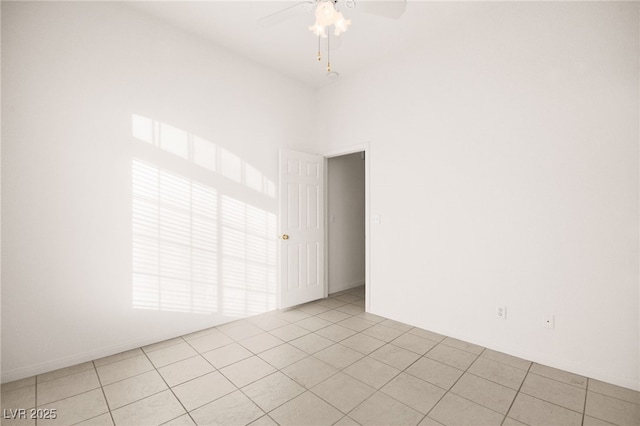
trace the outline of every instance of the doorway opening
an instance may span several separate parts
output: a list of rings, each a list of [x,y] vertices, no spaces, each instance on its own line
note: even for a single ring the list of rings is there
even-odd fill
[[[368,169],[367,146],[363,145],[325,155],[326,185],[325,199],[326,213],[326,262],[325,275],[327,282],[327,295],[361,287],[365,289],[365,310],[369,311],[370,295],[368,253],[369,253],[367,240],[368,230]]]

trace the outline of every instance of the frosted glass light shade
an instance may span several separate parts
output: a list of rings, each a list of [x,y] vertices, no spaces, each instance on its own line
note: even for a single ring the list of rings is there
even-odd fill
[[[335,8],[333,1],[329,0],[320,3],[317,7],[315,12],[316,24],[319,24],[325,26],[333,25],[336,21],[338,12]]]
[[[334,33],[337,36],[346,31],[351,24],[351,19],[345,19],[341,12],[337,11],[332,0],[328,0],[326,1],[321,1],[318,5],[315,11],[315,16],[316,20],[314,25],[308,27],[310,31],[319,37],[326,38],[326,27],[333,25],[335,26]]]
[[[338,36],[342,33],[347,31],[348,27],[352,24],[350,19],[345,19],[341,12],[337,12],[337,18],[334,24],[335,27],[334,32],[335,35]]]
[[[317,23],[313,25],[308,27],[310,31],[314,33],[317,37],[327,38],[327,35],[325,29],[327,27],[317,24],[319,23]]]

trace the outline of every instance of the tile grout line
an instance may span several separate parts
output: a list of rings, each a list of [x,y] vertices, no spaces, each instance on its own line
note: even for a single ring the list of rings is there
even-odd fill
[[[217,369],[209,360],[205,358],[205,359],[215,370],[217,372],[236,388],[236,390],[242,393],[246,397],[263,412],[263,416],[261,416],[257,419],[264,417],[264,415],[268,415],[268,413],[255,403],[252,398],[247,395],[242,389],[243,388],[252,384],[264,378],[272,375],[280,371],[278,368],[270,364],[266,361],[259,357],[259,354],[254,353],[247,348],[246,349],[252,354],[251,356],[237,361],[223,367],[225,368],[243,361],[252,357],[256,357],[276,370],[249,383],[245,384],[242,388],[237,386],[234,382],[221,371],[221,369]],[[234,392],[236,392],[232,391],[215,399],[204,404],[191,411],[193,411],[218,400]],[[287,342],[283,342],[283,344],[275,347],[283,346]],[[237,341],[233,342],[237,344],[241,344]],[[274,348],[271,348],[261,352],[264,352]],[[188,381],[196,380],[198,377],[195,378]]]
[[[141,401],[150,397],[154,396],[167,390],[168,389],[164,389],[159,391],[158,391],[146,396],[127,403],[123,405],[113,409],[113,410],[109,407],[108,400],[106,400],[106,393],[105,395],[105,399],[110,413],[112,413],[112,411],[116,411],[120,409]],[[91,391],[87,391],[86,393],[90,392]],[[148,372],[152,371],[154,370],[150,370]],[[103,393],[104,395],[104,391],[103,389]],[[135,377],[137,376],[132,376]],[[108,386],[110,385],[105,385]],[[95,390],[98,388],[94,389]],[[106,413],[101,413],[104,414]]]
[[[183,382],[176,385],[176,387],[191,382],[208,374],[215,372],[219,373],[223,377],[236,388],[236,390],[240,389],[226,376],[224,374],[221,370],[217,368],[206,358],[200,353],[187,341],[185,342],[191,347],[215,370],[209,373],[206,373]],[[195,408],[190,411],[194,411],[200,408],[234,392],[236,392],[232,391],[219,397],[202,405]],[[229,336],[226,336],[233,340],[233,342],[226,345],[220,346],[222,347],[212,349],[211,351],[234,344],[240,344]],[[248,357],[230,364],[222,368],[224,368],[233,365],[251,357]],[[189,411],[183,406],[185,410],[189,415],[189,417],[193,419],[191,416]],[[182,403],[176,395],[176,399],[177,399]],[[173,391],[169,385],[169,389]],[[161,376],[163,375],[158,372]],[[163,379],[164,381],[164,376]],[[195,424],[195,419],[194,422]]]
[[[152,344],[141,347],[139,348],[145,353],[156,352],[162,350],[170,348],[178,345],[182,343],[186,343],[185,338],[184,340],[182,336],[177,336],[177,337],[166,339],[162,341]],[[181,341],[176,343],[171,344],[160,348],[150,350],[144,349],[146,347],[161,343],[172,340],[174,340],[178,339],[179,337]]]
[[[99,382],[101,391],[104,398],[107,409],[113,425],[116,425],[115,420],[113,417],[112,411],[103,386],[102,381],[98,373],[97,368],[94,361],[92,361],[93,367]]]
[[[495,412],[495,411],[476,402],[470,400],[455,393],[451,392],[452,390],[459,381],[462,378],[481,356],[486,350],[484,347],[481,352],[475,356],[476,357],[463,372],[455,381],[445,392],[442,396],[432,407],[425,415],[423,419],[429,416],[429,415],[448,394],[451,393],[459,397],[467,400],[482,407],[490,410]],[[504,418],[506,418],[506,414],[504,414],[501,424],[504,422]],[[446,338],[441,341],[444,342]],[[440,362],[436,360],[432,361]],[[448,364],[440,363],[444,365]],[[449,367],[456,368],[451,366]],[[435,386],[440,387],[438,386],[434,384]],[[427,353],[429,352],[431,351],[427,351]],[[426,352],[425,354],[424,356],[426,356]],[[430,359],[432,358],[427,358]],[[500,414],[502,413],[497,413]]]
[[[584,399],[582,417],[581,422],[581,426],[585,425],[584,424],[585,419],[586,415],[586,405],[589,389],[590,380],[591,379],[587,378],[587,382],[585,391],[585,395]]]
[[[329,402],[324,399],[319,395],[312,391],[312,388],[328,380],[343,371],[336,368],[329,364],[328,364],[314,356],[316,353],[328,348],[334,346],[339,343],[323,336],[317,333],[317,331],[336,325],[340,322],[354,317],[354,314],[344,313],[350,316],[346,318],[337,322],[330,321],[323,318],[318,317],[318,318],[331,323],[331,324],[321,327],[315,330],[310,330],[303,327],[302,328],[309,332],[292,340],[288,341],[283,341],[282,345],[275,346],[277,347],[284,346],[286,343],[297,349],[302,351],[306,356],[301,360],[295,362],[301,361],[310,357],[312,357],[328,365],[337,371],[331,375],[315,385],[311,387],[307,388],[304,384],[300,383],[285,373],[281,369],[269,364],[277,370],[269,374],[246,385],[241,388],[237,389],[250,400],[253,404],[257,406],[257,405],[242,389],[247,386],[274,374],[279,373],[283,375],[293,382],[299,385],[304,391],[288,400],[277,406],[268,411],[263,410],[259,405],[258,408],[264,412],[264,415],[268,417],[272,420],[277,424],[277,422],[269,414],[284,405],[303,394],[306,392],[308,392],[315,396],[319,398],[330,406],[335,409],[341,414],[343,414],[338,421],[347,415],[342,412],[342,411]],[[333,343],[329,346],[320,350],[310,354],[294,345],[289,342],[307,336],[312,335],[329,340]],[[296,323],[321,314],[333,310],[337,310],[334,308],[330,308],[325,311],[321,312],[317,314],[313,314],[306,318],[294,322],[290,322],[289,325],[295,325]],[[269,331],[263,330],[264,332],[277,338],[279,337],[274,335],[270,332],[274,330]],[[252,354],[260,359],[263,359],[259,357],[259,353]],[[261,353],[276,347],[270,348],[264,351],[260,352]],[[222,372],[220,373],[224,376]],[[262,418],[263,416],[259,417]]]
[[[440,340],[442,341],[437,341],[423,337],[415,335],[410,333],[412,330],[416,328],[417,327],[411,327],[400,335],[388,342],[388,344],[391,344],[403,336],[409,335],[414,337],[420,339],[426,340],[430,342],[434,342],[436,344],[431,348],[427,351],[427,352],[431,350],[434,347],[440,344],[444,339]],[[413,351],[400,347],[403,349],[408,350],[412,353]],[[393,345],[399,347],[401,346]]]
[[[364,384],[374,389],[374,393],[358,404],[344,416],[347,416],[368,400],[377,393],[381,393],[388,397],[413,410],[422,415],[422,413],[390,395],[389,395],[382,391],[383,388],[396,378],[403,373],[405,373],[417,379],[423,380],[419,378],[410,374],[405,371],[414,364],[428,352],[428,350],[425,354],[421,355],[414,361],[402,370],[401,370],[382,361],[377,360],[371,357],[374,360],[382,363],[398,370],[399,370],[399,373],[395,375],[378,389],[374,388],[371,386],[363,382],[359,378],[354,377],[347,373],[343,373]],[[389,342],[384,342],[384,345],[376,349],[368,354],[364,354],[364,356],[350,365],[352,365],[358,362],[367,357],[370,357],[371,354],[381,348],[389,344],[393,344],[391,343],[403,335],[407,334],[415,327],[411,327],[411,328],[404,332],[399,336],[393,339]],[[419,423],[423,421],[427,414],[424,414]],[[377,323],[371,326],[370,328],[376,325],[380,324],[385,321],[381,321],[380,323]],[[357,333],[358,334],[363,333],[367,328]],[[407,350],[408,349],[400,348],[410,352],[415,353],[415,352]],[[342,373],[344,369],[340,370]],[[415,337],[420,337],[419,335]],[[445,392],[445,396],[446,394],[448,392]],[[371,335],[370,337],[374,338]],[[430,382],[425,381],[426,383]],[[345,369],[347,368],[349,367],[345,367]],[[425,339],[428,340],[430,339]]]
[[[374,394],[379,392],[401,404],[402,404],[418,413],[422,416],[420,420],[417,424],[420,424],[427,416],[427,414],[424,414],[415,408],[412,407],[400,400],[395,397],[384,392],[382,390],[388,383],[381,388],[375,392],[374,393]],[[394,377],[394,379],[397,377],[405,371],[401,371],[401,372],[398,376]],[[363,401],[364,402],[370,398],[373,394],[371,396]],[[432,384],[430,383],[425,381],[425,383]]]
[[[414,355],[418,355],[418,358],[410,363],[405,368],[400,371],[402,372],[406,372],[404,371],[424,356],[424,354],[420,354],[398,346],[397,346],[390,343],[388,345],[392,345],[393,346],[399,349],[405,350],[405,351],[409,352]],[[372,357],[372,358],[389,366],[397,369],[401,369],[397,367],[393,365],[392,365],[385,361],[377,358]],[[386,345],[379,348],[372,352],[369,356],[374,353],[383,348],[387,345]],[[406,373],[409,374],[411,373]]]
[[[316,396],[329,405],[337,410],[342,414],[342,411],[335,407],[330,403],[322,398],[322,397],[311,391],[311,388],[307,388],[304,384],[300,383],[281,370],[287,367],[305,359],[312,357],[324,363],[337,370],[336,372],[319,383],[313,386],[314,387],[333,377],[342,371],[325,362],[315,357],[314,354],[309,354],[299,348],[298,348],[293,345],[290,345],[295,348],[305,353],[306,357],[299,360],[286,366],[281,369],[276,367],[272,365],[276,370],[276,372],[279,372],[293,382],[297,384],[303,388],[303,392],[286,401],[270,410],[266,413],[266,417],[267,416],[277,424],[279,425],[272,416],[268,415],[277,409],[288,403],[294,399],[299,397],[305,393],[305,392],[309,392]],[[333,345],[316,352],[316,353],[333,346],[338,343],[334,341]],[[312,331],[309,333],[305,334],[305,336],[316,332]],[[290,342],[285,342],[286,345]],[[342,419],[346,414],[341,417]],[[336,324],[335,322],[331,325]],[[299,337],[304,337],[303,335]]]
[[[525,375],[507,411],[507,414],[505,415],[505,419],[503,419],[503,423],[509,415],[518,396],[521,392],[521,390],[531,369],[533,365],[533,361],[529,366]]]
[[[625,399],[622,399],[612,395],[592,390],[586,389],[589,392],[604,396],[608,398],[615,399],[615,400],[630,404],[635,405],[640,407],[640,398],[638,403],[629,401]],[[630,390],[633,392],[640,393],[640,391],[638,391]],[[631,389],[625,388],[622,389],[629,390]],[[588,378],[586,379],[590,380],[592,379]],[[613,385],[616,386],[618,385]]]
[[[38,407],[38,383],[37,374],[35,377],[34,397],[34,402],[35,408],[37,411]],[[37,415],[34,424],[34,426],[38,426],[38,422]],[[96,370],[96,374],[97,376],[97,372]]]
[[[306,392],[308,392],[317,397],[324,402],[330,406],[338,411],[342,416],[337,421],[332,424],[334,424],[339,421],[343,418],[348,416],[348,413],[345,413],[337,407],[336,407],[330,402],[325,400],[323,397],[312,391],[312,387],[313,388],[327,381],[340,373],[346,374],[347,376],[351,377],[361,383],[365,384],[365,385],[374,389],[374,393],[372,395],[376,393],[378,390],[362,382],[358,379],[351,376],[342,371],[349,366],[342,368],[344,369],[339,369],[330,364],[327,363],[320,359],[314,356],[315,354],[336,345],[340,343],[331,339],[327,339],[332,341],[332,344],[329,346],[313,353],[314,354],[309,354],[303,351],[307,356],[301,360],[295,362],[298,362],[310,357],[312,357],[317,360],[324,363],[324,364],[328,365],[336,370],[336,372],[332,374],[320,382],[311,387],[307,388],[304,384],[300,383],[293,378],[289,376],[284,372],[277,368],[276,367],[277,371],[284,375],[295,383],[301,386],[305,390],[299,394],[269,411],[267,415],[282,406],[288,403]],[[313,334],[320,337],[327,338],[323,336],[315,333],[325,328],[331,327],[333,325],[340,325],[337,323],[354,317],[356,316],[351,314],[345,313],[351,316],[337,322],[331,322],[331,324],[314,331],[310,331],[310,333],[304,335]],[[346,338],[341,340],[342,341],[361,333],[365,330],[377,324],[373,324],[373,325],[359,332],[355,331],[356,333]],[[348,365],[351,365],[361,360],[369,355],[363,354],[364,356]],[[370,396],[367,398],[351,410],[349,412],[353,411],[358,406],[369,398]],[[293,345],[292,346],[299,350],[302,350]],[[328,310],[336,310],[334,308]],[[269,418],[273,419],[270,415]],[[289,343],[288,341],[284,343]],[[344,347],[348,347],[343,345]]]
[[[94,367],[96,370],[99,368],[119,362],[134,358],[141,355],[142,354],[139,354],[128,356],[124,358],[109,362],[99,365],[95,365],[95,362],[100,360],[101,359],[106,358],[111,356],[115,356],[120,354],[125,352],[117,353],[109,356],[90,361],[94,363]],[[125,351],[126,352],[128,352],[133,351],[137,349],[140,349],[141,353],[145,351],[142,351],[141,347],[137,347],[139,348],[135,348]],[[64,377],[66,376],[61,376]]]
[[[511,390],[515,391],[516,393],[520,392],[517,390],[521,387],[520,386],[519,384],[518,389],[515,389],[511,387],[487,378],[474,373],[475,372],[468,371],[467,374],[471,375],[478,378],[485,380],[494,384],[499,385],[508,389]],[[526,372],[525,370],[521,370],[521,371],[525,371],[525,376],[523,377],[523,381],[526,376]]]
[[[531,371],[527,370],[527,375],[531,374],[556,382],[573,387],[574,388],[583,390],[587,390],[587,385],[583,387],[560,380],[550,377]],[[576,374],[575,375],[585,379],[588,380],[589,378],[585,376],[580,376]],[[531,366],[532,368],[534,364],[541,365],[531,361]],[[575,373],[571,373],[569,371],[570,375]],[[562,370],[562,371],[567,372],[567,371]]]
[[[138,373],[132,375],[115,381],[113,382],[107,383],[100,386],[109,386],[114,384],[119,383],[132,378],[140,376],[154,370],[154,368]],[[96,372],[97,374],[97,369]],[[87,392],[89,391],[84,391]]]
[[[486,356],[483,356],[482,359],[488,361],[505,366],[524,372],[526,376],[526,374],[531,367],[533,363],[532,361],[527,361],[529,365],[525,368],[517,367],[508,363],[490,358]],[[488,352],[491,349],[487,349]],[[506,354],[510,357],[511,355]],[[533,373],[531,374],[535,374],[537,373]],[[483,353],[485,352],[484,350]],[[518,357],[513,357],[516,358]]]
[[[582,413],[575,410],[558,404],[553,402],[549,401],[543,399],[529,394],[525,392],[521,392],[519,391],[516,396],[519,394],[522,394],[534,399],[538,400],[548,404],[553,405],[560,408],[564,410],[570,411],[579,415],[582,414]]]
[[[297,384],[304,389],[304,391],[288,400],[277,406],[268,411],[265,410],[258,406],[266,415],[280,407],[293,399],[294,399],[301,395],[305,392],[309,390],[303,385],[299,383],[292,378],[287,375],[278,368],[274,367],[277,370],[267,375],[242,387],[244,388],[265,378],[279,373],[283,375],[288,379]],[[252,398],[245,393],[241,388],[237,388],[250,400],[255,403]]]
[[[421,415],[423,414],[412,407],[409,406],[405,403],[384,392],[382,392],[382,388],[387,385],[387,384],[398,376],[402,371],[400,373],[386,383],[379,389],[374,389],[375,391],[368,397],[358,404],[345,415],[346,416],[353,412],[372,397],[377,394],[380,393],[388,397],[410,409],[416,412]],[[423,420],[426,415],[423,416],[418,424]],[[366,385],[368,386],[373,388],[372,386]],[[360,380],[355,378],[353,379]]]
[[[446,343],[447,338],[451,338],[450,336],[446,336],[439,344],[443,344],[445,346],[465,352],[474,355],[478,357],[487,350],[487,348],[471,343],[473,345],[482,348],[482,350],[478,353],[477,354],[468,350],[457,347]],[[455,339],[462,342],[465,342],[459,339]],[[466,342],[464,343],[468,343],[470,342]]]
[[[315,357],[314,354],[309,354],[305,352],[307,356],[283,368],[287,368],[294,364],[295,364],[309,358],[312,358],[336,370],[336,372],[332,374],[323,380],[312,387],[314,387],[328,379],[334,376],[341,371],[329,364],[320,359]],[[307,388],[304,384],[298,381],[294,378],[290,376],[285,372],[279,369],[275,368],[287,377],[305,389],[305,391],[310,391],[312,388]]]
[[[263,417],[269,413],[266,411],[261,407],[248,395],[240,388],[236,386],[237,390],[238,391],[243,395],[255,406],[264,414],[255,419],[251,422],[251,423]],[[244,386],[243,387],[243,388],[257,382],[258,381],[270,376],[280,371],[276,369],[277,370],[267,375]],[[256,356],[258,355],[253,355]]]
[[[37,377],[51,373],[61,370],[72,368],[85,363],[82,363],[59,369],[46,373],[39,374],[31,377],[36,378],[36,383],[45,383],[64,378],[72,375],[82,373],[96,368],[93,364],[93,360],[85,362],[91,364],[91,367],[81,370],[62,375],[58,377],[54,377],[53,379],[38,381]],[[19,389],[21,388],[16,388]]]
[[[567,407],[554,402],[543,399],[537,396],[532,395],[526,392],[521,390],[522,385],[524,384],[524,379],[523,382],[518,391],[518,394],[522,393],[522,394],[540,401],[559,407],[565,410],[566,410],[579,414],[584,414],[580,412],[579,412],[574,409],[570,408]],[[526,376],[525,377],[525,381],[527,376],[530,374],[538,375],[536,373],[528,372]],[[566,384],[567,383],[561,382],[558,383]],[[585,390],[585,399],[586,397],[586,388]]]
[[[311,388],[305,388],[306,390],[319,398],[326,403],[340,412],[343,416],[336,421],[339,421],[346,416],[356,408],[367,400],[376,393],[379,391],[377,389],[348,374],[343,372],[344,368],[343,370],[339,370],[334,374],[328,377],[324,380],[318,383]],[[342,410],[335,406],[320,395],[315,392],[311,389],[314,388],[334,377],[340,373],[344,374],[353,379],[375,390],[374,392],[366,398],[360,403],[346,413],[345,414]]]
[[[430,350],[426,352],[413,362],[402,371],[411,376],[431,384],[447,392],[449,391],[435,384],[421,378],[407,371],[410,367],[417,363],[421,358],[426,358],[431,361],[433,361],[444,366],[453,368],[459,370],[461,369],[454,367],[453,367],[436,360],[426,357],[426,355],[431,349]],[[467,371],[463,371],[463,375],[465,372]]]
[[[182,402],[177,396],[169,385],[148,356],[146,352],[142,350],[145,356],[154,368],[155,369],[151,371],[155,371],[161,379],[164,382],[168,389],[181,406],[192,421],[197,424],[191,416],[190,412],[186,408]],[[164,391],[164,390],[153,394],[149,396],[156,395]],[[150,396],[138,400],[139,401],[147,398]],[[169,421],[173,420],[172,418],[166,422],[162,423],[163,424]],[[176,418],[180,417],[184,414],[177,416]]]
[[[85,394],[101,388],[101,384],[96,370],[94,370],[98,379],[98,387],[86,390],[63,397],[52,401],[43,402],[43,406],[48,405]],[[52,380],[47,381],[41,383],[49,383],[56,380],[72,376],[72,375],[77,374],[85,373],[91,370],[88,369],[77,373],[75,373],[68,375]],[[35,394],[35,399],[36,409],[38,408],[37,401],[37,395],[38,383],[36,379],[35,390],[36,396]]]

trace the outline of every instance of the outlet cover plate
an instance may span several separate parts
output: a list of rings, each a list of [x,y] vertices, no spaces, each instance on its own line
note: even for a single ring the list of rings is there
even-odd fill
[[[555,322],[554,319],[554,315],[550,314],[546,314],[543,318],[543,324],[545,328],[550,329],[554,329]]]

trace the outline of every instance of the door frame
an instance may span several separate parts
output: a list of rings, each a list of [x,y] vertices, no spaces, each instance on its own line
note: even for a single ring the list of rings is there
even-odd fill
[[[370,252],[370,157],[370,142],[367,141],[359,144],[346,146],[332,150],[324,154],[324,184],[325,188],[324,193],[325,246],[324,279],[324,296],[328,297],[328,281],[329,277],[328,268],[329,251],[328,244],[329,217],[328,206],[328,159],[358,152],[365,152],[365,252],[365,311],[370,312],[371,295]]]

